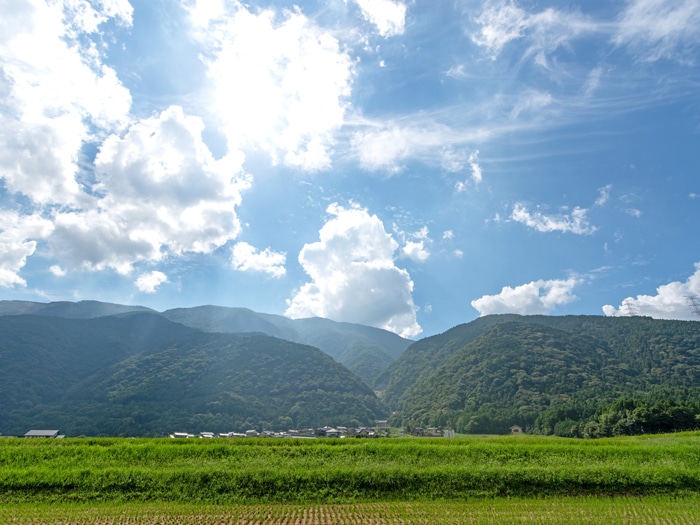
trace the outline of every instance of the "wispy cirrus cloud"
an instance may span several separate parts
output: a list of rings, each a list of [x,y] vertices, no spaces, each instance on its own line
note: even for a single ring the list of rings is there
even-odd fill
[[[511,41],[526,40],[524,56],[537,58],[541,62],[546,59],[546,55],[588,33],[601,31],[600,23],[576,11],[567,11],[549,8],[537,13],[529,13],[512,1],[501,0],[487,3],[481,13],[475,19],[478,29],[471,37],[472,41],[487,51],[494,60]]]
[[[663,58],[684,61],[696,62],[697,49],[700,44],[700,35],[697,29],[700,24],[700,4],[695,0],[628,0],[625,8],[620,15],[613,41],[616,45],[625,46],[646,61],[655,61]]]

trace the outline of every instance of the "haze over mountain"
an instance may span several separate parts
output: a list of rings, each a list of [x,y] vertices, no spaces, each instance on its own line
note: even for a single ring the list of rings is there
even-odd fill
[[[319,349],[257,333],[237,334],[207,333],[172,322],[157,314],[133,312],[97,318],[77,319],[34,315],[0,316],[0,354],[3,364],[0,374],[0,418],[3,434],[24,433],[29,427],[58,428],[73,435],[163,435],[173,431],[209,430],[218,432],[256,428],[288,429],[296,426],[365,425],[387,416],[386,409],[367,384]]]
[[[370,384],[376,375],[396,359],[413,342],[385,330],[349,323],[340,323],[320,318],[298,319],[294,320],[281,316],[254,312],[248,309],[211,306],[172,309],[159,314],[169,320],[207,332],[222,332],[233,333],[258,332],[295,342],[318,347]],[[36,315],[86,319],[132,312],[147,312],[158,314],[154,310],[140,306],[131,306],[91,301],[41,303],[22,301],[0,301],[0,315],[31,313]]]
[[[413,343],[380,329],[317,318],[294,320],[241,308],[206,306],[155,312],[146,308],[97,302],[43,303],[0,301],[0,419],[5,433],[21,433],[28,427],[56,427],[73,434],[106,435],[159,435],[179,429],[221,431],[331,425],[365,425],[394,412],[392,423],[401,426],[443,426],[469,433],[504,433],[515,423],[533,432],[592,437],[617,433],[690,429],[700,424],[700,322],[668,321],[641,317],[489,315]]]

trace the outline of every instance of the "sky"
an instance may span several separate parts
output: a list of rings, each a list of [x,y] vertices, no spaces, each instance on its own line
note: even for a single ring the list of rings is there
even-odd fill
[[[700,243],[700,3],[695,0],[442,0],[298,0],[0,0],[0,299],[39,301],[97,300],[165,309],[209,304],[239,307],[296,318],[317,316],[380,327],[415,340],[485,315],[499,313],[539,314],[638,315],[700,321]]]

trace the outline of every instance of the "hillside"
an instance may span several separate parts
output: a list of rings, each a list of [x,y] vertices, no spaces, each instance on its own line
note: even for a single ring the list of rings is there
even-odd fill
[[[278,315],[258,313],[248,309],[210,306],[166,310],[163,315],[170,320],[208,332],[244,333],[254,331],[319,348],[352,371],[369,384],[373,382],[375,376],[398,358],[412,342],[386,330],[349,323],[337,322],[323,318],[291,319]]]
[[[551,430],[560,419],[593,422],[610,405],[623,398],[645,400],[651,408],[660,402],[695,403],[700,389],[700,323],[633,318],[518,316],[486,317],[411,346],[388,371],[394,373],[384,398],[392,408],[402,409],[396,421],[410,425],[449,425],[466,432],[505,432],[513,423],[532,429]],[[432,344],[435,352],[426,354]],[[438,356],[431,363],[429,355]]]
[[[2,434],[24,433],[30,428],[58,428],[71,435],[160,435],[179,430],[241,431],[250,428],[290,428],[295,426],[358,425],[386,417],[388,413],[369,387],[344,367],[318,349],[259,334],[204,333],[167,320],[160,315],[133,313],[93,319],[69,319],[35,316],[5,316],[0,318],[0,422]]]
[[[372,327],[317,318],[299,319],[293,320],[279,315],[259,313],[245,308],[206,306],[172,309],[159,313],[143,306],[131,306],[93,301],[40,303],[24,301],[0,301],[0,316],[25,314],[76,319],[85,319],[139,312],[161,315],[168,320],[205,332],[243,333],[256,332],[319,348],[371,385],[378,374],[398,358],[412,342],[388,331]]]

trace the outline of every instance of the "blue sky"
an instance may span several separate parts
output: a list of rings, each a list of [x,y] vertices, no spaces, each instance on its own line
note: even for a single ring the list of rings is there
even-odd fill
[[[695,319],[688,297],[700,295],[700,139],[700,4],[696,0],[556,1],[457,0],[446,2],[391,0],[264,1],[241,3],[231,0],[0,0],[0,297],[39,301],[95,299],[164,309],[205,304],[238,306],[295,317],[319,316],[382,327],[411,338],[430,335],[490,313],[623,315],[633,313],[661,318]]]

